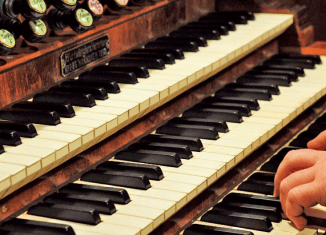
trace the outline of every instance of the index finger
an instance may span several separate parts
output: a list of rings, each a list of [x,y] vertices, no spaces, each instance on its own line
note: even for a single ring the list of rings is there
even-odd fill
[[[311,149],[322,150],[326,148],[326,131],[322,131],[324,132],[319,133],[319,135],[312,140],[307,143],[308,148]]]
[[[311,167],[312,166],[316,163],[317,159],[317,157],[316,150],[302,149],[298,150],[293,150],[287,153],[277,170],[274,181],[274,197],[279,197],[280,193],[280,185],[281,181],[294,172]]]

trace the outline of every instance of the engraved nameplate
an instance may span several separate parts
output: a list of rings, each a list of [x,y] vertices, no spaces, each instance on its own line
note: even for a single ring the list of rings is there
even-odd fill
[[[64,77],[79,70],[108,56],[110,52],[109,47],[109,35],[103,35],[90,41],[68,50],[61,53],[60,57],[61,67],[61,73]]]

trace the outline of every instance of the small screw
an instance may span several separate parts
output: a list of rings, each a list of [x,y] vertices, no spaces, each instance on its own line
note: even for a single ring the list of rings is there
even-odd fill
[[[8,209],[6,205],[3,205],[2,207],[2,211],[4,214],[7,210]]]

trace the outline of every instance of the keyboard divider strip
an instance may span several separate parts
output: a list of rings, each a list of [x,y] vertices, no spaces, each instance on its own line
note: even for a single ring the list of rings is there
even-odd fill
[[[251,68],[259,64],[278,52],[279,47],[277,39],[275,39],[225,69],[212,77],[201,83],[150,113],[146,115],[122,129],[113,135],[73,158],[39,178],[28,184],[0,201],[0,219],[1,223],[19,215],[32,205],[34,205],[43,200],[46,196],[51,194],[63,186],[78,179],[84,172],[88,171],[103,162],[111,158],[117,152],[136,142],[142,137],[150,133],[165,123],[170,119],[179,115],[185,110],[198,103],[202,100],[215,92],[226,84],[234,80]]]

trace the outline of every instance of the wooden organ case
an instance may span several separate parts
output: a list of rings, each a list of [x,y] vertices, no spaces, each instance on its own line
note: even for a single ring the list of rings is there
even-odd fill
[[[5,108],[10,107],[17,102],[30,99],[34,95],[62,82],[68,79],[73,78],[95,66],[106,63],[127,51],[140,47],[149,42],[207,14],[216,10],[251,10],[255,12],[280,13],[293,14],[294,22],[282,36],[278,37],[285,29],[280,30],[273,38],[267,38],[264,43],[260,43],[243,54],[235,56],[215,70],[215,75],[201,79],[184,88],[179,90],[159,105],[146,111],[141,115],[132,121],[113,128],[106,138],[36,179],[2,198],[0,202],[0,223],[16,217],[30,207],[65,185],[78,179],[83,174],[103,162],[111,158],[119,151],[140,140],[140,138],[152,132],[172,118],[178,116],[185,110],[209,96],[247,71],[279,52],[300,52],[300,48],[310,45],[313,41],[314,28],[309,22],[305,13],[305,8],[290,1],[282,4],[277,1],[222,1],[200,0],[163,0],[159,1],[149,1],[145,4],[140,6],[128,6],[122,11],[115,14],[104,15],[89,32],[77,34],[70,30],[66,30],[56,33],[50,33],[41,43],[28,43],[19,38],[16,48],[12,54],[0,57],[0,64],[1,94],[0,107]],[[235,167],[221,179],[209,187],[152,232],[154,234],[174,234],[179,232],[203,211],[215,203],[236,184],[242,180],[254,169],[265,160],[300,129],[322,112],[325,99],[321,98],[314,106],[299,116],[266,144],[261,147]],[[72,71],[65,67],[62,55],[66,52],[80,45],[94,46],[95,40],[102,37],[108,37],[106,52],[98,58]]]

